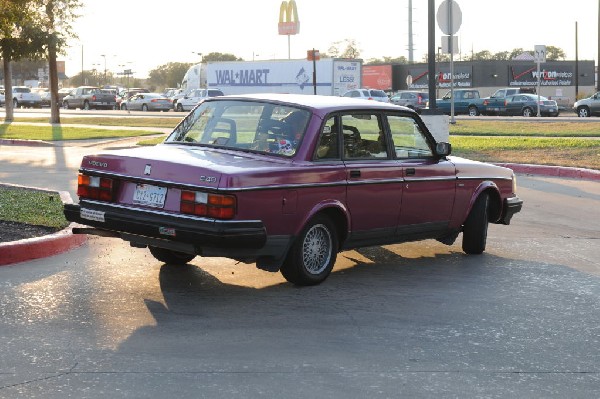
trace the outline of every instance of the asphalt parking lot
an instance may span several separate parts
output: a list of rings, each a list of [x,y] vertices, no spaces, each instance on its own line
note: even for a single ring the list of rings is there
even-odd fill
[[[225,259],[195,259],[190,266],[176,268],[159,263],[145,251],[108,238],[92,238],[80,248],[56,256],[0,268],[1,322],[0,397],[54,398],[241,397],[421,398],[508,397],[549,398],[590,398],[600,389],[599,358],[600,250],[596,244],[600,236],[597,222],[600,218],[600,187],[597,182],[524,175],[518,177],[525,207],[510,226],[491,226],[487,253],[481,256],[465,256],[457,245],[449,247],[429,241],[343,252],[330,278],[320,286],[296,288],[279,276]]]

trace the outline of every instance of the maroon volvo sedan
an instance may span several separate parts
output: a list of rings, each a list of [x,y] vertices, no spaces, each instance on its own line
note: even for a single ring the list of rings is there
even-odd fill
[[[65,204],[66,219],[88,226],[74,232],[121,238],[136,247],[147,247],[157,260],[170,264],[187,263],[197,256],[229,258],[255,264],[261,269],[281,272],[288,281],[298,285],[320,284],[330,274],[338,252],[346,249],[434,238],[450,246],[462,232],[462,248],[466,254],[479,254],[485,251],[488,223],[509,224],[512,216],[521,210],[522,200],[517,197],[515,176],[510,169],[450,156],[451,144],[436,141],[415,111],[391,104],[329,96],[266,94],[210,98],[202,102],[187,115],[162,144],[152,147],[112,151],[83,157],[78,180],[79,204]]]

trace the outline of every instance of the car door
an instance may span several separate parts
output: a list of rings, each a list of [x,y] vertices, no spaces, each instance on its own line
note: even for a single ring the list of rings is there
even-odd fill
[[[432,233],[445,231],[448,227],[453,209],[456,187],[456,171],[453,163],[445,158],[440,158],[434,154],[434,140],[426,130],[425,126],[412,116],[401,115],[388,115],[387,119],[395,157],[403,174],[402,198],[396,234],[400,237],[415,237],[416,235],[431,236]]]
[[[350,229],[351,233],[348,239],[348,245],[369,245],[393,240],[400,208],[402,188],[402,172],[392,155],[387,142],[383,118],[383,114],[376,112],[351,112],[338,115],[328,121],[331,131],[336,132],[340,139],[341,157],[343,161],[347,178],[347,205],[350,216]]]
[[[590,112],[593,114],[600,114],[600,92],[593,94],[595,95],[590,98],[589,104]]]

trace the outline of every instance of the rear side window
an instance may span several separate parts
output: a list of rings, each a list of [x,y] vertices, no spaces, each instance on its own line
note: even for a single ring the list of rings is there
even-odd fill
[[[208,92],[208,96],[211,97],[222,96],[225,94],[222,91],[213,89],[209,89]]]

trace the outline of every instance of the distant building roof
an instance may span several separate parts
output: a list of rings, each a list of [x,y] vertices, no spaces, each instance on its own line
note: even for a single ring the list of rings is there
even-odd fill
[[[524,52],[513,58],[513,60],[532,61],[534,60],[534,56],[531,54],[527,52]]]

